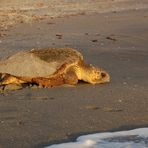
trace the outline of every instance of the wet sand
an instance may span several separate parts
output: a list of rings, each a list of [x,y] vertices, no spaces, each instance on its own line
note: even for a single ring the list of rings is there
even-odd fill
[[[82,52],[87,62],[106,69],[111,74],[111,83],[103,85],[91,85],[79,82],[79,84],[73,87],[60,87],[49,89],[25,89],[17,91],[10,91],[0,94],[0,147],[8,148],[9,147],[20,147],[24,148],[33,147],[41,147],[55,143],[64,142],[73,140],[78,136],[84,134],[108,131],[112,131],[132,129],[136,127],[148,127],[148,80],[147,82],[148,68],[147,64],[148,62],[148,9],[142,10],[132,10],[120,12],[113,12],[89,15],[82,15],[51,19],[46,19],[40,22],[36,22],[28,24],[19,24],[12,27],[8,30],[2,31],[5,35],[0,38],[0,59],[13,54],[21,50],[34,48],[55,47],[70,47],[75,48]],[[62,38],[58,39],[57,34],[61,34]]]

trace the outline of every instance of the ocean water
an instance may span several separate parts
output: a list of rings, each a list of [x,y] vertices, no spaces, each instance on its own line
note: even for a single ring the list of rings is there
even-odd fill
[[[49,146],[45,147],[48,148],[148,148],[148,128],[138,128],[140,129],[136,129],[127,131],[111,132],[99,133],[86,135],[78,137],[75,142],[64,143],[60,144],[56,144]]]

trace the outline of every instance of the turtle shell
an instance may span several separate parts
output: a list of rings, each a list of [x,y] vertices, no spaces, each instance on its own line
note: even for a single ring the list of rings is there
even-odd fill
[[[29,51],[25,51],[19,52],[14,55],[13,55],[8,58],[1,61],[0,62],[0,73],[7,73],[15,76],[28,77],[44,77],[49,76],[55,73],[63,64],[67,64],[71,65],[72,64],[77,63],[81,60],[83,60],[83,56],[77,50],[69,48],[48,48],[46,49],[33,49]]]

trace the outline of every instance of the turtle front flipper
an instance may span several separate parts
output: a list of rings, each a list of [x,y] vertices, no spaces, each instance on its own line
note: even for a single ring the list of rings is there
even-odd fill
[[[58,86],[66,84],[73,85],[78,83],[78,79],[76,75],[73,71],[69,71],[66,73],[57,75],[57,74],[48,78],[40,77],[32,78],[32,83],[35,83],[39,85],[40,86],[47,87],[51,87]]]
[[[40,86],[47,87],[52,87],[62,85],[64,84],[64,81],[63,76],[57,76],[53,77],[46,78],[42,77],[38,77],[32,78],[32,83],[36,84]]]
[[[65,84],[74,85],[78,83],[78,78],[75,72],[76,71],[70,70],[66,72],[64,80]]]

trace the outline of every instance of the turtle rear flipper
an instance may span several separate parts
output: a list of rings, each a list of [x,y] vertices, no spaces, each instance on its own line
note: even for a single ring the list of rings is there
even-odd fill
[[[9,74],[4,73],[0,73],[0,86],[2,86],[6,85],[7,81],[7,79],[9,76]]]
[[[6,90],[11,91],[19,90],[24,88],[24,86],[20,84],[7,84],[9,85],[5,85],[3,89],[4,91],[8,91]]]
[[[0,76],[0,85],[1,91],[8,90],[17,90],[21,89],[25,86],[25,82],[22,80],[16,77],[6,73],[1,73]]]
[[[19,84],[26,83],[24,81],[12,75],[5,73],[1,73],[0,76],[0,85],[4,85],[13,84]]]

